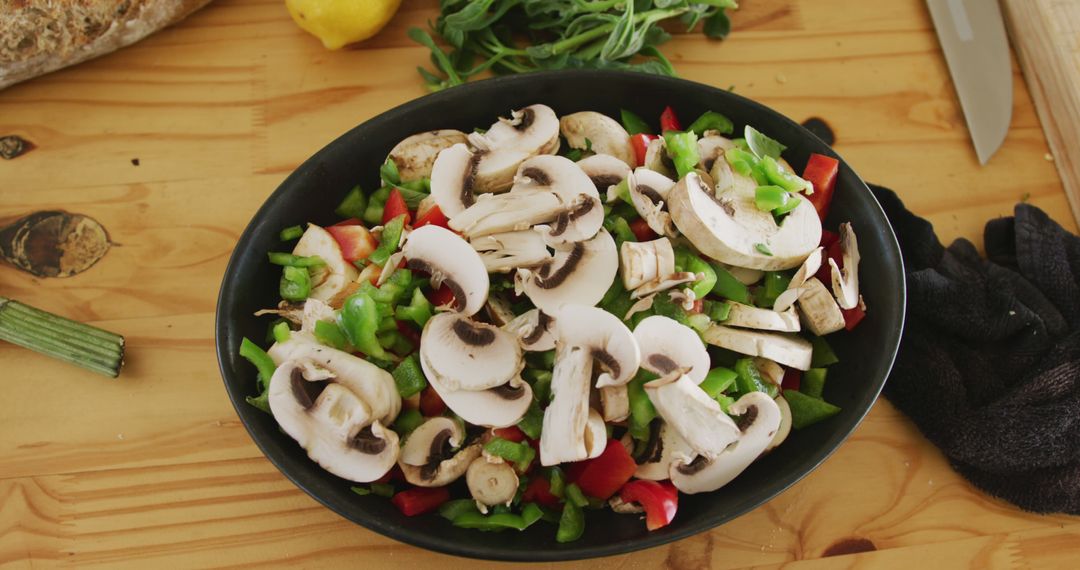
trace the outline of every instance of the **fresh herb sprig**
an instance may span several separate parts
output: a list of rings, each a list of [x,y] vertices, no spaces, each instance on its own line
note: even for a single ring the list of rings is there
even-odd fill
[[[417,28],[409,29],[410,38],[431,50],[434,71],[421,67],[417,68],[430,90],[435,91],[461,84],[486,71],[503,74],[555,69],[620,69],[675,76],[673,65],[657,48],[671,37],[659,24],[678,18],[690,32],[702,22],[701,30],[707,37],[723,39],[731,29],[725,10],[738,8],[734,0],[441,0],[440,15],[432,28],[450,46],[448,51],[439,46],[427,31]]]

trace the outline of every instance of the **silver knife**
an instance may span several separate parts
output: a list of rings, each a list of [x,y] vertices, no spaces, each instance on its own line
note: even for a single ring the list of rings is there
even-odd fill
[[[1001,145],[1005,138],[1012,117],[1012,75],[1007,38],[1001,13],[997,0],[926,0],[965,116],[980,164],[985,164]]]

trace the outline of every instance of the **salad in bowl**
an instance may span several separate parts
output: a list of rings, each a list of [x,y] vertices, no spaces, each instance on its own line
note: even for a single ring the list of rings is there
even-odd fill
[[[588,110],[560,116],[543,104],[534,103],[469,133],[447,129],[415,133],[394,146],[379,172],[381,187],[370,194],[355,187],[335,210],[339,223],[282,228],[280,251],[268,252],[268,262],[280,266],[280,303],[257,313],[271,317],[266,350],[245,337],[239,352],[258,369],[250,404],[268,413],[320,468],[350,482],[358,495],[384,495],[407,517],[437,512],[454,526],[487,531],[519,531],[546,520],[560,543],[581,538],[589,509],[604,509],[643,518],[649,531],[664,527],[678,516],[679,496],[718,491],[796,431],[826,420],[841,410],[822,398],[829,365],[837,362],[825,336],[857,327],[867,311],[859,291],[859,250],[851,224],[823,228],[840,164],[831,157],[813,153],[800,174],[784,160],[785,145],[748,125],[739,133],[722,113],[709,110],[684,128],[670,106],[659,118],[659,130],[627,110],[617,118]]]

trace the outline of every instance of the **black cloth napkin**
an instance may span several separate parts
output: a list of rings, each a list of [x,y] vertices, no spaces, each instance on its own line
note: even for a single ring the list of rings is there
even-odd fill
[[[985,260],[970,241],[961,238],[945,249],[939,241],[930,223],[907,210],[893,191],[879,187],[871,187],[896,231],[905,263],[908,292],[907,322],[897,360],[883,393],[949,458],[953,468],[982,490],[1031,511],[1080,514],[1080,238],[1067,232],[1035,206],[1018,203],[1014,217],[992,220],[985,226]]]

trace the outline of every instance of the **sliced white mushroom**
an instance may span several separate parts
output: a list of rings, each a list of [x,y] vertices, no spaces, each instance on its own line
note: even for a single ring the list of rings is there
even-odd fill
[[[303,307],[303,314],[300,331],[306,333],[313,334],[317,322],[321,321],[334,322],[337,317],[335,310],[328,304],[315,298],[309,298],[305,300]]]
[[[762,357],[753,357],[752,361],[755,368],[763,379],[779,387],[781,386],[785,372],[784,368],[774,361],[770,359]]]
[[[354,393],[370,408],[372,416],[384,425],[390,425],[398,415],[401,405],[401,399],[392,376],[387,372],[364,359],[320,344],[310,335],[297,331],[290,334],[289,340],[274,344],[267,352],[277,366],[288,360],[312,362],[334,374],[334,382],[342,385]]]
[[[806,371],[810,368],[812,346],[810,342],[796,335],[755,331],[714,324],[707,328],[702,334],[703,339],[710,344],[751,356],[761,356],[775,361],[779,364]]]
[[[293,255],[305,257],[316,256],[322,259],[326,264],[309,269],[313,286],[308,297],[328,302],[358,278],[359,272],[355,266],[344,259],[340,246],[333,236],[323,228],[310,223],[292,251]]]
[[[628,390],[624,384],[619,386],[608,386],[599,389],[602,411],[602,419],[606,422],[617,422],[622,421],[628,418],[630,411],[629,405]]]
[[[660,137],[649,142],[646,151],[643,167],[659,173],[667,177],[671,178],[676,176],[675,166],[671,158],[668,156],[664,139]]]
[[[605,115],[594,111],[584,111],[563,116],[560,120],[560,126],[562,134],[571,148],[582,149],[589,148],[596,153],[614,156],[630,167],[636,166],[636,157],[630,142],[630,136],[620,123]]]
[[[648,282],[661,279],[675,272],[675,260],[673,248],[669,239],[665,237],[645,242],[638,242],[626,241],[621,244],[619,251],[620,255],[621,275],[624,287],[631,291]]]
[[[590,306],[566,305],[555,312],[553,330],[556,340],[556,355],[551,388],[554,399],[545,411],[540,445],[541,463],[547,466],[569,461],[579,461],[599,454],[606,444],[605,436],[600,436],[596,429],[603,430],[603,418],[589,407],[590,382],[594,375],[594,369],[599,366],[596,384],[597,388],[625,385],[635,374],[640,363],[640,355],[634,336],[618,318],[601,309]],[[595,417],[590,423],[590,414]]]
[[[839,241],[842,253],[843,269],[839,267],[834,259],[829,259],[834,294],[840,307],[844,309],[855,309],[859,304],[859,291],[858,268],[860,257],[856,236],[850,223],[842,223],[839,227]]]
[[[594,409],[589,408],[584,441],[585,447],[588,451],[587,459],[592,459],[597,457],[602,454],[606,447],[608,439],[606,425],[601,413]]]
[[[765,451],[770,451],[784,442],[790,433],[792,426],[792,419],[790,407],[785,397],[782,394],[777,396],[774,400],[778,407],[781,417],[779,426],[772,440],[766,447]]]
[[[743,396],[729,407],[729,412],[739,416],[739,432],[734,444],[715,457],[700,455],[689,463],[674,461],[670,470],[671,481],[680,491],[690,494],[714,491],[729,483],[763,453],[775,437],[781,423],[781,413],[777,403],[763,392],[752,392]]]
[[[562,305],[570,303],[591,306],[599,302],[616,276],[619,262],[614,240],[606,230],[601,229],[594,238],[573,244],[566,249],[556,251],[552,261],[535,269],[518,269],[516,276],[521,289],[538,308],[550,313]]]
[[[519,479],[515,470],[512,466],[500,458],[484,454],[472,461],[466,473],[466,482],[472,498],[480,505],[486,507],[500,505],[509,505],[513,500],[518,490]]]
[[[280,363],[270,380],[268,399],[271,410],[281,429],[303,447],[310,458],[332,474],[356,482],[368,482],[378,479],[390,470],[397,458],[399,449],[397,435],[384,427],[361,394],[335,378],[327,380],[324,373],[311,380],[305,376],[305,370],[311,368],[310,360],[301,361],[289,359]]]
[[[764,278],[764,271],[756,269],[752,269],[729,265],[727,264],[722,264],[736,280],[745,285],[753,285],[758,283]]]
[[[420,487],[442,487],[455,481],[465,474],[471,463],[482,454],[482,447],[479,443],[466,446],[455,452],[447,443],[440,449],[431,446],[428,461],[422,465],[409,465],[399,460],[398,464],[407,482]]]
[[[592,181],[600,194],[605,195],[610,187],[618,185],[631,173],[631,167],[621,160],[608,154],[596,154],[577,161],[578,165]]]
[[[480,257],[489,273],[504,273],[520,267],[532,267],[543,263],[551,258],[542,236],[537,231],[529,230],[516,231],[500,233],[474,238],[471,242],[472,247],[480,253]]]
[[[379,276],[376,281],[375,286],[380,287],[386,283],[389,279],[396,271],[404,258],[404,254],[401,250],[390,255],[380,271]]]
[[[696,454],[677,431],[665,422],[661,421],[650,434],[643,456],[634,474],[635,478],[658,481],[669,479],[670,466],[674,461],[679,460],[689,462]]]
[[[623,318],[624,321],[629,321],[632,316],[637,313],[647,311],[651,309],[657,294],[653,293],[642,297],[635,302],[627,311]]]
[[[710,458],[716,457],[738,437],[738,427],[724,412],[717,401],[711,398],[682,370],[677,370],[658,379],[645,384],[644,388],[658,413],[670,427],[677,431],[695,453]]]
[[[525,364],[517,338],[512,334],[492,325],[472,320],[458,313],[444,312],[430,318],[421,333],[420,355],[440,378],[440,384],[450,391],[465,390],[474,391],[491,389],[505,384],[520,373]]]
[[[442,461],[446,457],[452,455],[452,451],[458,449],[464,441],[465,434],[461,424],[449,417],[434,417],[426,420],[414,429],[410,434],[402,447],[399,462],[406,465],[421,466]]]
[[[672,218],[666,207],[667,197],[675,182],[661,174],[646,168],[638,168],[627,178],[629,195],[636,211],[645,219],[649,227],[658,235],[675,237],[676,233]]]
[[[680,305],[686,311],[692,311],[696,299],[696,295],[692,289],[687,288],[675,289],[668,291],[668,296],[671,301]],[[705,326],[712,320],[705,316],[701,317],[705,319]],[[699,279],[702,274],[696,274],[693,279]],[[692,320],[695,315],[691,315]]]
[[[481,314],[492,324],[499,327],[504,327],[516,317],[508,302],[502,298],[496,297],[489,297]]]
[[[433,225],[426,225],[411,232],[402,250],[406,259],[406,265],[410,270],[426,272],[431,275],[432,286],[446,285],[454,294],[454,308],[465,315],[473,315],[482,308],[487,299],[489,284],[489,276],[480,255],[466,242],[460,237],[447,229]]]
[[[519,110],[512,111],[510,118],[501,118],[496,122],[483,134],[473,133],[469,135],[470,142],[477,148],[487,150],[496,150],[507,149],[526,153],[530,156],[557,150],[559,142],[559,119],[551,108],[541,104],[534,104]]]
[[[451,390],[442,383],[442,379],[432,368],[426,359],[421,356],[420,360],[422,369],[429,383],[450,410],[470,424],[494,428],[507,427],[518,423],[527,411],[532,400],[532,390],[528,383],[516,377],[503,385],[492,389],[476,391],[464,390]]]
[[[816,210],[808,201],[796,195],[791,198],[801,201],[778,225],[770,212],[759,210],[755,203],[755,192],[757,185],[752,179],[736,175],[737,184],[716,194],[704,186],[699,176],[690,172],[670,191],[668,207],[675,225],[700,252],[725,263],[762,270],[778,270],[797,266],[819,245],[822,228]]]
[[[644,508],[636,503],[623,502],[617,493],[609,499],[608,504],[613,511],[620,514],[637,514],[644,513]]]
[[[813,278],[820,268],[823,254],[823,248],[819,247],[809,254],[790,281],[786,290],[779,295],[774,303],[773,310],[778,311],[784,311],[791,307],[804,291],[804,286],[809,279]]]
[[[685,373],[696,384],[700,384],[708,373],[711,365],[711,361],[705,346],[696,332],[692,329],[668,317],[657,315],[644,318],[635,328],[633,332],[641,353],[641,367],[656,374],[663,376],[681,369],[688,369]]]
[[[786,311],[780,312],[735,302],[729,300],[730,312],[724,324],[728,326],[785,332],[798,332],[800,328],[799,317],[794,308],[790,308]]]
[[[461,233],[471,240],[481,236],[532,229],[535,225],[552,221],[566,208],[560,196],[547,191],[513,191],[502,194],[485,194],[477,197],[475,203],[450,219],[449,226],[454,230]]]
[[[412,135],[399,142],[390,152],[388,158],[394,162],[398,170],[401,181],[407,182],[431,177],[433,164],[439,152],[454,145],[468,143],[465,133],[455,130],[433,130]]]
[[[531,155],[513,150],[483,151],[471,152],[465,144],[457,144],[440,152],[434,162],[431,172],[431,196],[444,214],[451,219],[475,203],[479,194],[487,192],[500,192],[510,188],[519,165]]]
[[[817,278],[811,278],[805,282],[800,289],[801,293],[798,297],[798,306],[802,321],[811,332],[818,336],[823,336],[841,330],[846,326],[844,316],[832,293]]]
[[[555,340],[549,329],[553,322],[551,317],[538,309],[533,309],[519,315],[502,327],[516,337],[524,350],[540,352],[555,349]]]
[[[698,139],[697,144],[701,170],[708,172],[712,171],[718,159],[722,159],[726,151],[735,147],[735,143],[728,138],[718,135],[709,135]]]
[[[702,277],[702,274],[697,274],[690,272],[676,272],[659,279],[648,282],[640,286],[631,292],[630,296],[634,299],[659,292],[671,289],[680,285],[692,282]],[[691,303],[694,299],[690,299]]]

